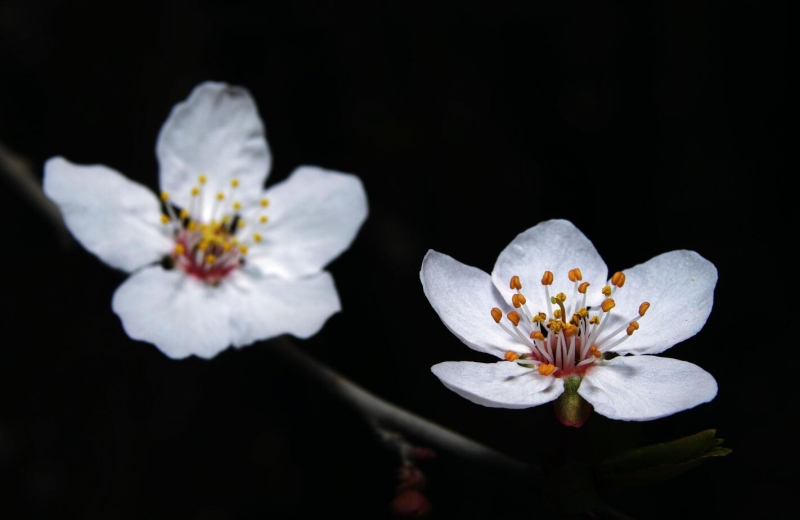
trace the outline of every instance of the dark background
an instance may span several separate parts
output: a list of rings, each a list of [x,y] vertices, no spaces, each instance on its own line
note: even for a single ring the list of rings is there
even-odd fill
[[[787,251],[797,235],[788,174],[789,82],[797,76],[787,57],[789,12],[779,4],[695,1],[617,4],[607,2],[487,3],[178,1],[130,3],[0,0],[0,141],[30,160],[40,179],[43,161],[57,154],[79,163],[104,163],[156,190],[155,138],[171,107],[205,79],[247,86],[259,106],[275,160],[268,184],[284,178],[300,163],[355,173],[365,182],[371,215],[351,248],[330,265],[345,309],[297,348],[385,399],[504,452],[529,453],[533,463],[553,449],[562,430],[548,405],[521,411],[483,408],[448,391],[430,372],[430,365],[447,360],[492,361],[470,350],[446,330],[424,297],[417,273],[428,248],[490,271],[498,253],[519,233],[545,218],[569,218],[593,241],[613,273],[673,249],[693,249],[718,266],[719,277],[712,314],[702,332],[664,354],[700,365],[716,377],[720,391],[712,403],[653,422],[611,424],[595,414],[585,428],[615,428],[621,438],[642,446],[714,428],[732,452],[662,485],[611,493],[604,500],[635,519],[698,518],[783,518],[796,504],[797,475],[795,372],[795,270]],[[2,344],[0,351],[0,518],[224,520],[315,517],[387,518],[399,458],[376,439],[363,420],[272,351],[268,342],[224,352],[212,360],[169,360],[151,345],[128,339],[110,307],[112,293],[125,278],[76,245],[62,244],[50,223],[5,177],[2,186],[3,229]],[[444,454],[423,464],[435,518],[545,518],[538,489],[523,481],[515,484]]]

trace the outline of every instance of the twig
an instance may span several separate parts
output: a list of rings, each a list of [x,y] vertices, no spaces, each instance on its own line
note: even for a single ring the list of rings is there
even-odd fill
[[[538,466],[524,463],[392,404],[372,394],[317,360],[312,360],[285,336],[272,341],[272,350],[278,353],[312,379],[321,384],[361,414],[368,423],[381,435],[380,427],[399,430],[420,441],[466,459],[512,473],[532,477],[538,476],[540,470]]]
[[[62,246],[67,247],[73,243],[72,237],[65,225],[58,207],[45,195],[29,161],[13,151],[0,140],[0,172],[4,173],[30,201],[34,207],[41,211],[51,223]]]

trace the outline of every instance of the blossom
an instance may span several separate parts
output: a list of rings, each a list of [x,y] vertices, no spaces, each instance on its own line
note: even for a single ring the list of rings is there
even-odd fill
[[[539,224],[518,235],[499,255],[491,275],[432,250],[425,255],[420,275],[426,297],[447,328],[470,348],[501,358],[496,363],[445,362],[432,366],[432,371],[447,388],[483,406],[519,409],[553,402],[562,424],[581,426],[592,410],[612,419],[641,421],[661,418],[712,400],[717,392],[717,383],[709,373],[692,363],[656,355],[695,335],[704,326],[712,307],[717,271],[713,264],[694,251],[678,250],[662,254],[608,278],[608,268],[591,242],[568,220],[550,220]]]
[[[174,106],[158,135],[156,148],[161,194],[157,194],[104,165],[76,165],[61,157],[49,158],[44,167],[44,192],[57,203],[72,234],[88,250],[110,266],[131,274],[113,294],[112,307],[130,337],[154,344],[169,357],[178,359],[193,355],[208,359],[230,346],[239,347],[286,333],[304,339],[317,333],[329,317],[341,309],[333,278],[323,268],[350,245],[367,215],[367,201],[361,181],[353,175],[310,166],[299,166],[287,179],[263,189],[271,164],[271,155],[255,103],[246,89],[216,82],[198,84],[187,99]]]

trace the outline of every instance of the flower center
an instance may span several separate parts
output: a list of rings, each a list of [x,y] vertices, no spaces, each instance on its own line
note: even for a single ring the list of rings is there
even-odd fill
[[[165,226],[170,226],[175,245],[171,253],[165,257],[164,264],[168,267],[178,266],[191,276],[204,282],[215,285],[243,264],[251,246],[262,241],[262,234],[257,231],[248,236],[243,230],[247,224],[241,214],[242,204],[237,201],[229,202],[239,185],[238,179],[231,180],[227,193],[219,192],[214,196],[211,209],[207,214],[208,218],[204,220],[203,195],[203,187],[207,180],[206,175],[199,175],[198,185],[191,189],[191,200],[189,208],[181,208],[171,203],[169,193],[161,192],[163,212],[161,220]],[[258,216],[258,225],[264,225],[269,221],[265,213]],[[269,204],[268,199],[261,199],[259,204],[263,211]]]
[[[543,376],[564,377],[573,374],[582,375],[610,350],[624,341],[639,328],[638,320],[644,316],[650,306],[649,302],[643,302],[639,307],[637,316],[624,320],[622,325],[610,331],[606,327],[615,304],[611,296],[622,288],[625,282],[625,274],[617,271],[611,279],[611,285],[604,286],[601,291],[605,299],[598,308],[586,307],[586,294],[590,283],[582,281],[582,273],[578,267],[568,271],[568,278],[573,284],[572,303],[567,303],[568,299],[565,292],[550,296],[550,290],[554,277],[553,272],[545,271],[541,282],[544,287],[548,309],[537,309],[535,314],[530,310],[525,297],[521,292],[522,284],[519,276],[512,276],[509,287],[517,292],[512,295],[511,303],[515,310],[508,312],[505,317],[511,324],[511,328],[503,323],[503,312],[498,308],[492,308],[491,313],[493,320],[523,346],[521,354],[515,350],[506,352],[505,359],[536,370]]]

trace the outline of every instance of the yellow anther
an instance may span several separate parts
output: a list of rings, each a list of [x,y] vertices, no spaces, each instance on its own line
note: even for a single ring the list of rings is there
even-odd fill
[[[163,202],[167,202],[170,198],[169,192],[163,191],[160,194],[160,198]]]
[[[208,242],[207,240],[203,240],[199,242],[197,246],[197,249],[201,251],[205,251],[208,247]]]
[[[573,268],[575,269],[571,269],[568,273],[569,280],[573,282],[580,281],[582,281],[582,274],[579,268]]]
[[[262,238],[262,235],[258,234],[260,233],[255,233],[253,236],[253,240],[256,242],[261,242]]]
[[[237,222],[237,229],[241,229],[241,228],[245,227],[246,222],[243,219],[239,219]]]
[[[603,287],[601,291],[604,296],[609,297],[611,294],[611,287],[607,285]]]
[[[615,307],[615,303],[613,299],[609,298],[608,298],[601,303],[601,308],[604,312],[608,312]]]
[[[241,203],[237,201],[233,203],[233,208],[235,211],[239,211],[241,208]]]
[[[269,204],[269,200],[265,198],[264,198],[260,200],[260,203],[261,207],[267,207]]]
[[[195,221],[191,221],[187,224],[187,228],[188,230],[193,232],[197,230],[197,222]]]
[[[567,324],[566,326],[565,324],[565,334],[567,337],[571,337],[577,335],[579,330],[575,325],[571,324]]]
[[[600,320],[598,316],[594,316],[589,320],[589,324],[596,325],[600,324]]]
[[[180,256],[184,254],[185,252],[185,247],[181,244],[176,244],[174,248],[174,253],[176,256]]]
[[[578,292],[582,294],[586,294],[586,292],[590,284],[588,283],[590,282],[582,282],[578,287]]]
[[[553,313],[555,318],[560,320],[562,317],[562,311],[559,309],[555,309]]]
[[[223,251],[228,252],[232,249],[233,245],[229,242],[224,242],[222,245],[222,247]]]
[[[491,315],[495,321],[496,323],[500,323],[501,319],[502,319],[503,315],[502,311],[498,308],[492,308],[491,311]]]
[[[599,358],[603,355],[602,354],[596,345],[592,345],[589,350],[589,351],[594,357]]]
[[[233,188],[235,188],[239,186],[239,182],[238,179],[234,178],[235,179],[231,179],[230,183]]]
[[[216,196],[217,200],[222,200],[226,197],[225,196],[222,192],[218,192]]]
[[[553,333],[558,334],[562,331],[565,325],[562,321],[554,319],[551,319],[546,327],[553,332]]]
[[[512,303],[515,308],[518,308],[526,303],[526,298],[521,293],[517,293],[513,295],[511,299]]]
[[[534,340],[542,341],[546,340],[543,334],[539,331],[535,331],[530,334],[530,338]]]
[[[581,320],[581,318],[579,314],[578,313],[574,313],[571,318],[569,322],[571,324],[575,326],[578,326]]]
[[[565,300],[566,302],[567,296],[562,291],[555,296],[555,298],[558,302],[563,303]],[[555,303],[557,302],[552,302]]]
[[[626,330],[628,336],[632,335],[634,331],[638,330],[639,326],[638,322],[634,322],[636,321],[630,323]]]
[[[618,271],[612,276],[611,280],[611,284],[619,288],[623,287],[624,283],[625,283],[626,277],[623,273]]]
[[[184,220],[189,217],[189,213],[188,210],[184,209],[181,209],[179,213],[179,216],[181,220]]]
[[[265,224],[268,222],[268,218],[266,215],[262,215],[259,219],[259,221],[261,224]]]
[[[205,184],[208,179],[205,175],[198,175],[197,180],[200,184]]]
[[[522,285],[521,284],[520,277],[516,275],[515,275],[511,277],[510,284],[510,288],[512,289],[521,290]]]
[[[520,320],[520,316],[516,311],[512,311],[507,314],[507,318],[512,322],[515,327],[519,325]]]
[[[166,214],[162,214],[160,218],[162,224],[166,224],[170,222],[170,217],[167,215]]]
[[[586,318],[588,315],[588,311],[586,308],[582,308],[578,310],[577,314],[582,318]]]
[[[538,366],[538,370],[539,374],[544,376],[548,376],[554,373],[556,369],[555,365],[542,363]]]
[[[649,302],[643,302],[639,307],[638,311],[640,316],[644,316],[650,306]]]
[[[244,255],[247,254],[248,251],[248,247],[245,245],[243,244],[239,246],[239,250],[240,254]]]
[[[510,361],[516,361],[520,357],[518,353],[511,351],[506,351],[504,356],[505,360]]]
[[[545,271],[544,273],[541,281],[542,285],[546,285],[547,286],[552,284],[553,282],[553,273],[549,271]]]
[[[199,195],[200,191],[199,187],[192,187],[191,191],[191,195],[193,196],[197,196]]]
[[[545,313],[544,312],[540,312],[532,318],[532,322],[537,323],[544,323],[547,317]]]
[[[217,259],[215,255],[211,254],[210,254],[205,257],[205,259],[206,263],[211,265],[215,263]]]

